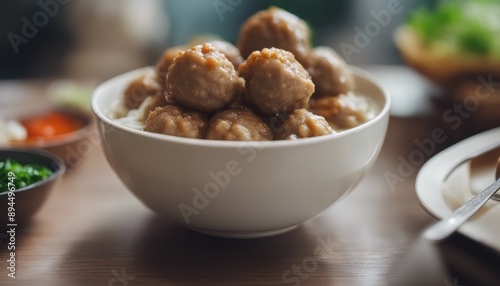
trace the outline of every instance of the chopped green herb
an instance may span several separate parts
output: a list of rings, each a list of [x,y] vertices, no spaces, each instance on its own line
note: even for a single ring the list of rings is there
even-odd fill
[[[15,178],[14,182],[16,191],[17,190],[43,180],[47,178],[54,173],[48,168],[44,166],[33,164],[22,165],[11,159],[6,159],[8,160],[0,162],[0,193],[7,192],[8,190],[9,176],[9,172],[15,173]]]

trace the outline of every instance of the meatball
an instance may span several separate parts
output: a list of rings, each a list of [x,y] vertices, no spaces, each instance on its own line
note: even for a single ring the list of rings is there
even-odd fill
[[[185,111],[178,107],[173,105],[169,105],[164,107],[158,107],[148,115],[144,129],[145,131],[181,137],[204,139],[206,135],[208,124],[203,115],[197,112],[191,112]]]
[[[275,7],[271,7],[254,15],[248,19],[242,27],[237,45],[241,53],[244,58],[248,57],[253,51],[261,50],[264,48],[280,48],[292,52],[300,63],[305,64],[307,56],[310,52],[310,32],[306,23],[296,16],[284,10]]]
[[[284,122],[282,126],[279,128],[275,134],[275,139],[280,140],[303,138],[313,137],[336,133],[329,125],[325,118],[321,116],[316,115],[304,109],[298,109],[293,112]]]
[[[171,66],[167,75],[167,91],[175,101],[189,108],[200,111],[207,112],[211,112],[220,109],[235,99],[236,96],[242,91],[244,84],[243,80],[238,75],[231,62],[220,52],[213,46],[209,44],[198,45],[186,51],[176,58]]]
[[[265,141],[273,139],[273,134],[266,124],[262,121],[260,117],[256,115],[248,109],[240,108],[238,109],[225,110],[215,115],[210,122],[210,126],[207,133],[207,139],[219,140],[242,141]]]
[[[367,99],[357,96],[352,93],[342,94],[337,96],[333,96],[316,99],[312,99],[310,102],[310,110],[314,113],[324,117],[338,129],[347,129],[355,127],[374,117],[374,113]]]
[[[290,113],[296,109],[307,108],[309,100],[315,89],[314,85],[308,73],[290,52],[274,48],[269,49],[265,48],[261,52],[257,51],[252,53],[245,62],[240,65],[239,71],[241,76],[245,79],[246,85],[246,95],[247,99],[256,105],[264,115],[270,115]]]
[[[185,49],[183,46],[177,46],[166,49],[165,51],[158,61],[156,65],[157,79],[162,88],[165,88],[166,81],[166,77],[169,69],[175,58],[182,53]]]
[[[149,97],[143,102],[139,108],[138,119],[143,122],[146,121],[147,117],[148,117],[149,113],[156,109],[157,107],[161,107],[166,106],[170,104],[173,104],[173,102],[169,101],[168,98],[165,93],[161,92],[160,92],[153,96]]]
[[[215,40],[217,41],[213,41],[209,42],[209,43],[226,56],[226,57],[233,65],[236,70],[237,70],[239,66],[243,61],[243,59],[240,53],[240,52],[235,46],[228,42]]]
[[[328,47],[316,47],[309,56],[307,63],[308,71],[310,74],[315,85],[315,90],[314,97],[334,96],[340,94],[344,94],[353,89],[353,77],[345,61],[332,49]]]
[[[146,73],[140,76],[130,83],[126,89],[124,95],[124,103],[127,108],[132,109],[137,109],[147,97],[156,95],[162,89],[156,80],[156,73],[149,69]]]

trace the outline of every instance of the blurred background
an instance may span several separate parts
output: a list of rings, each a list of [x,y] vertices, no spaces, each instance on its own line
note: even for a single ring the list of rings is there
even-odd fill
[[[389,1],[356,0],[352,1],[332,1],[266,0],[260,1],[238,0],[109,0],[105,1],[91,0],[86,1],[54,0],[21,0],[6,2],[0,14],[2,40],[0,44],[0,79],[61,77],[103,80],[114,75],[139,67],[153,64],[166,47],[185,43],[195,35],[206,34],[215,34],[235,44],[242,23],[252,14],[271,5],[282,7],[306,20],[314,30],[313,41],[315,45],[327,45],[339,50],[342,42],[352,43],[356,34],[355,27],[364,27],[367,22],[374,19],[370,12],[386,9]],[[393,15],[390,21],[361,53],[353,55],[351,63],[355,65],[380,64],[402,64],[401,60],[392,40],[394,29],[404,21],[407,15],[418,6],[425,5],[433,6],[435,1],[400,1],[401,12]],[[44,17],[40,11],[46,12]]]

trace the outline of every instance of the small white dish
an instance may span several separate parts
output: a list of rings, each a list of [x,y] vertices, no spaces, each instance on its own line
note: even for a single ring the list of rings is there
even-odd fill
[[[467,139],[447,149],[430,159],[422,168],[417,176],[416,185],[417,195],[423,207],[432,215],[439,219],[446,217],[493,182],[495,177],[496,160],[500,154],[500,150],[495,150],[472,161],[458,168],[446,179],[447,174],[468,155],[475,151],[492,144],[500,140],[500,127],[482,133]],[[500,252],[500,229],[497,224],[500,219],[500,202],[491,200],[465,224],[458,231],[468,237]]]

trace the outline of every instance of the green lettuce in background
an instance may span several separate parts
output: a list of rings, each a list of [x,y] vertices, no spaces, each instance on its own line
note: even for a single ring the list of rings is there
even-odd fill
[[[408,20],[408,24],[417,31],[427,45],[438,45],[449,51],[463,52],[475,55],[489,55],[500,57],[500,0],[467,0],[455,1],[441,1],[435,9],[422,8],[411,14]]]

